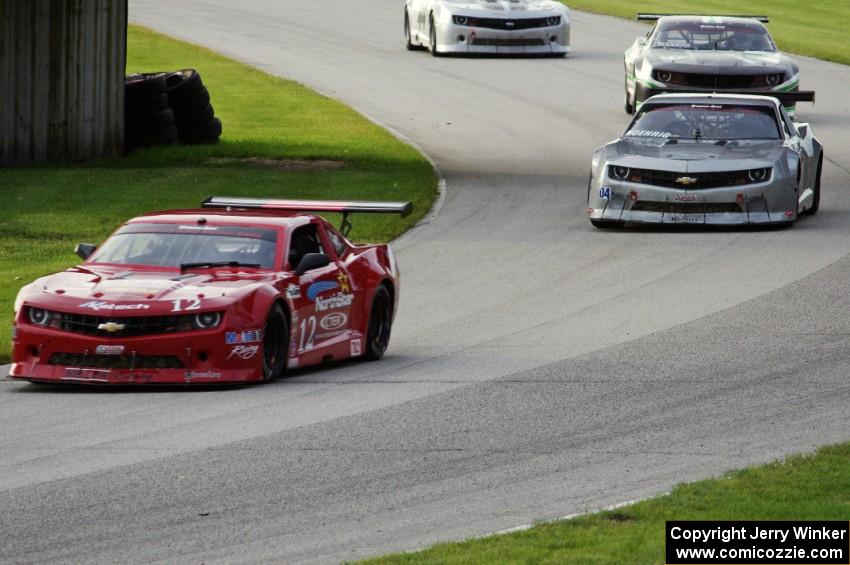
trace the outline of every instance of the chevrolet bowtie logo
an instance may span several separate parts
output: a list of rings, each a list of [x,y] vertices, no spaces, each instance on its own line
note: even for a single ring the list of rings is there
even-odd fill
[[[698,179],[693,177],[689,177],[685,176],[686,177],[680,177],[676,179],[676,183],[681,184],[686,186],[694,184],[698,182]]]
[[[98,330],[105,331],[109,333],[113,333],[123,331],[125,328],[125,324],[123,324],[112,322],[102,323],[98,325]]]

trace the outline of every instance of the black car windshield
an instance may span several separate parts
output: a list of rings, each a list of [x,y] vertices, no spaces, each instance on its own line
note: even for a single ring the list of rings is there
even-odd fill
[[[625,133],[625,137],[642,137],[684,139],[736,140],[761,139],[780,139],[780,132],[774,110],[769,106],[716,104],[646,104],[641,109],[629,130]]]
[[[275,229],[240,226],[215,226],[192,224],[132,224],[125,226],[110,238],[89,260],[98,263],[131,264],[170,267],[192,264],[223,264],[227,263],[273,269],[278,235]]]
[[[675,22],[660,24],[654,35],[651,45],[654,48],[700,50],[753,51],[775,51],[775,47],[766,29],[760,24],[751,24],[740,22],[726,24],[707,22]]]

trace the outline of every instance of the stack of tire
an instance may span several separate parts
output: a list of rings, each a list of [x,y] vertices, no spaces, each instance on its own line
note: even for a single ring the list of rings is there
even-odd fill
[[[192,144],[217,143],[222,132],[222,123],[214,114],[209,92],[203,84],[199,73],[192,68],[173,72],[141,74],[128,76],[125,83],[125,117],[126,145],[128,149],[153,145],[165,145],[177,143]]]

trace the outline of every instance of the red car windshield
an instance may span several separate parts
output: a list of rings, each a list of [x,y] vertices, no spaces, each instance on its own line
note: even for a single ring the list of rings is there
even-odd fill
[[[750,106],[719,104],[649,104],[642,107],[629,130],[625,133],[625,137],[643,137],[689,139],[732,140],[763,139],[780,139],[780,131],[774,110],[767,106]]]
[[[96,263],[131,264],[168,267],[178,267],[189,264],[213,264],[236,263],[244,265],[257,265],[264,269],[273,269],[274,265],[278,234],[275,229],[240,226],[215,226],[192,224],[129,224],[114,234],[89,260]]]

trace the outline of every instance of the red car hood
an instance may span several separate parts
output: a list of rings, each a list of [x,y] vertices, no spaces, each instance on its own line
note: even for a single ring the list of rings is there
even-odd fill
[[[174,301],[202,299],[200,308],[205,310],[210,307],[219,308],[239,299],[271,279],[270,273],[236,272],[224,270],[184,273],[173,271],[139,271],[135,270],[79,267],[41,278],[22,290],[21,297],[25,303],[49,309],[53,308],[69,311],[125,314],[131,311],[144,311],[151,314],[174,311]]]

